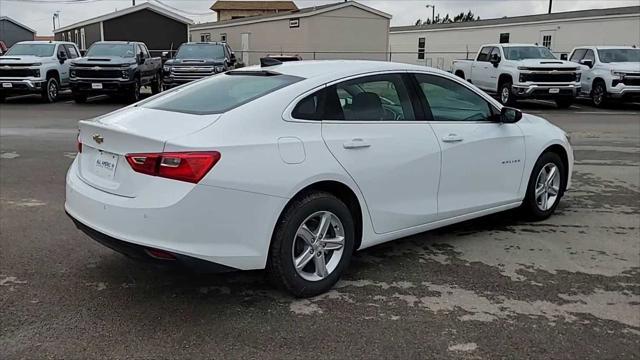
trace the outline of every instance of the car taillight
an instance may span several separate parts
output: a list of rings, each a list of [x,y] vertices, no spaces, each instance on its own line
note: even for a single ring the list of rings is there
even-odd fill
[[[127,154],[125,157],[134,171],[153,176],[157,176],[186,182],[197,183],[202,179],[221,158],[221,154],[216,151],[211,152],[187,152],[145,153]]]
[[[77,149],[78,153],[82,153],[82,144],[80,140],[80,133],[78,133],[77,140]]]

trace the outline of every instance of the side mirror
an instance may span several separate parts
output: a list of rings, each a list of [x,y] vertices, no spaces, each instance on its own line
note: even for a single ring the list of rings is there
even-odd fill
[[[592,68],[594,64],[593,65],[593,60],[589,59],[584,59],[580,61],[580,64],[582,65],[589,66],[587,67]]]
[[[143,64],[145,63],[144,53],[140,52],[137,56],[137,60],[138,64],[142,65]]]
[[[58,54],[58,59],[59,59],[61,64],[65,62],[67,59],[67,55],[65,51],[64,50],[60,50]]]
[[[236,54],[232,53],[230,55],[230,62],[233,66],[237,61]]]
[[[522,119],[523,113],[519,110],[514,108],[508,107],[503,107],[501,111],[500,118],[500,122],[505,123],[515,123]]]
[[[490,61],[493,65],[497,67],[500,62],[501,62],[501,56],[500,58],[499,54],[493,54],[491,57]]]

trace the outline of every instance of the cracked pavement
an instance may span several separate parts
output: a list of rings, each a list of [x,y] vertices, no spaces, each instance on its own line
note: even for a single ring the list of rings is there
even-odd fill
[[[77,231],[63,211],[65,173],[74,156],[76,121],[113,110],[122,105],[100,98],[82,106],[66,102],[50,105],[25,97],[0,106],[0,357],[4,359],[37,358],[302,358],[314,353],[324,358],[438,358],[625,359],[640,358],[640,106],[630,104],[623,109],[597,110],[581,102],[568,111],[543,103],[522,103],[523,110],[546,118],[571,133],[576,159],[573,188],[563,199],[555,216],[541,223],[524,222],[510,211],[402,239],[358,252],[342,281],[329,293],[310,299],[294,299],[270,287],[261,271],[208,275],[197,275],[139,264],[99,245]]]

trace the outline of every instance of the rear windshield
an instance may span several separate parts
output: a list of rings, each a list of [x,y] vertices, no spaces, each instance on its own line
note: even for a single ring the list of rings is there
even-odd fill
[[[223,45],[187,44],[180,46],[180,47],[176,55],[176,59],[220,59],[225,57]]]
[[[187,85],[142,105],[142,107],[168,111],[195,114],[216,114],[225,112],[250,102],[267,94],[302,80],[302,78],[298,77],[273,73],[259,72],[253,72],[244,74],[238,70],[218,75]]]

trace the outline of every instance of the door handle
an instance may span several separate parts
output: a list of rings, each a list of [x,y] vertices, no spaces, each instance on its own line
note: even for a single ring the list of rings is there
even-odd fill
[[[452,143],[459,142],[463,141],[463,138],[461,136],[452,133],[442,138],[442,141],[446,143]]]
[[[372,145],[360,138],[355,138],[350,141],[344,143],[343,146],[344,149],[351,149],[368,148]]]

